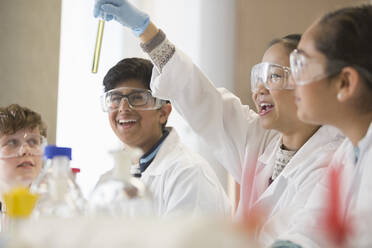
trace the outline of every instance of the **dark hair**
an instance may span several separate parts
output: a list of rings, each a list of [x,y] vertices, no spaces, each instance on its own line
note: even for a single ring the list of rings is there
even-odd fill
[[[20,105],[16,104],[12,104],[6,107],[0,107],[0,135],[9,135],[13,134],[22,129],[28,129],[32,130],[38,127],[41,135],[47,138],[47,128],[45,124],[41,119],[41,115],[25,107],[21,107]]]
[[[269,43],[267,48],[269,48],[274,45],[279,43],[284,45],[288,50],[288,52],[290,52],[297,48],[299,42],[301,38],[301,34],[290,34],[281,38],[275,39],[270,42]]]
[[[130,80],[137,80],[141,82],[147,89],[150,89],[150,84],[152,72],[153,65],[151,61],[145,59],[139,58],[127,58],[120,61],[113,67],[108,71],[104,78],[103,83],[105,92],[115,88],[120,83]]]
[[[332,61],[335,63],[327,63],[327,67],[326,70],[331,73],[338,69],[339,72],[343,67],[348,66],[354,67],[359,73],[364,80],[368,88],[372,91],[372,34],[371,30],[372,26],[372,5],[363,5],[356,7],[349,7],[340,9],[329,13],[319,20],[317,28],[319,28],[315,34],[314,40],[316,49],[325,55],[328,61]]]
[[[103,80],[104,90],[106,92],[115,88],[119,84],[129,80],[137,80],[141,82],[146,88],[150,90],[150,85],[152,73],[153,65],[151,61],[146,59],[138,58],[125,58],[117,63],[117,64],[108,71]],[[165,128],[167,121],[162,125],[163,130]],[[168,100],[166,103],[170,103]]]

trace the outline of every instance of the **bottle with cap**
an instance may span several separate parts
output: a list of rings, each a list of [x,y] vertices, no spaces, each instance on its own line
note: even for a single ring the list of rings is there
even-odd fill
[[[88,204],[88,212],[93,215],[114,216],[130,217],[149,216],[154,215],[152,195],[151,194],[140,180],[130,175],[132,161],[137,152],[127,147],[125,150],[121,150],[111,151],[110,153],[114,163],[114,167],[111,173],[103,180],[98,183],[91,195]]]
[[[85,202],[80,189],[74,180],[70,166],[71,154],[71,148],[66,147],[46,146],[44,154],[47,160],[43,171],[31,187],[31,191],[39,195],[39,199],[35,208],[33,215],[35,217],[49,216],[66,217],[71,217],[81,215],[84,213]]]

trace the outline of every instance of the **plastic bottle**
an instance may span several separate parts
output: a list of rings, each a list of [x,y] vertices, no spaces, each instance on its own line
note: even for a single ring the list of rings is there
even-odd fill
[[[143,183],[130,175],[130,167],[136,152],[128,148],[124,150],[114,151],[110,152],[114,162],[114,167],[112,173],[108,175],[105,179],[99,182],[92,193],[89,200],[88,207],[89,213],[95,215],[133,217],[138,216],[154,216],[152,196]]]
[[[71,148],[63,147],[47,146],[44,153],[47,160],[43,171],[31,187],[31,191],[38,194],[39,198],[33,214],[34,217],[50,216],[65,217],[71,217],[84,214],[85,201],[83,197],[80,189],[74,180],[70,166],[71,154]]]

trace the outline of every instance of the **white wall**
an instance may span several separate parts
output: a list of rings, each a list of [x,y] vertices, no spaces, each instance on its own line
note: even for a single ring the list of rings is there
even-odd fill
[[[78,177],[81,187],[86,194],[90,191],[98,177],[102,173],[110,166],[108,157],[105,152],[116,140],[111,130],[106,116],[101,110],[99,99],[102,92],[102,79],[107,70],[123,57],[126,43],[125,36],[132,37],[120,25],[112,23],[105,26],[100,62],[97,75],[91,72],[98,21],[92,17],[93,1],[62,0],[61,36],[58,99],[57,134],[57,145],[72,147],[73,166],[81,168],[81,172]]]
[[[145,6],[148,11],[152,10],[152,19],[156,25],[165,31],[170,41],[177,45],[177,47],[185,52],[218,87],[223,87],[233,90],[234,84],[234,63],[235,27],[235,1],[233,0],[168,0],[160,0],[158,1],[147,1]],[[227,175],[225,169],[215,160],[213,155],[208,148],[196,135],[174,110],[169,120],[169,125],[175,126],[178,131],[181,135],[183,142],[206,158],[214,168],[222,184],[227,188]]]
[[[58,82],[59,45],[61,0],[12,0],[10,1],[0,0],[0,74],[1,78],[0,89],[0,106],[6,106],[15,103],[28,107],[41,114],[48,127],[48,141],[54,143],[56,138],[57,87]]]

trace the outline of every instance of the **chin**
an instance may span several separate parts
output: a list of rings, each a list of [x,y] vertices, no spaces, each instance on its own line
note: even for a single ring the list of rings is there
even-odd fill
[[[303,111],[297,111],[297,115],[300,121],[307,123],[309,121],[308,118],[307,114],[302,112]]]
[[[135,148],[138,147],[138,142],[136,142],[136,141],[129,138],[120,137],[122,138],[120,138],[121,142],[122,142],[127,146],[131,148]]]
[[[273,123],[266,120],[262,120],[261,118],[260,123],[261,127],[265,129],[273,129],[273,125],[274,127]]]
[[[300,120],[305,123],[317,125],[321,125],[322,124],[310,117],[309,114],[302,112],[298,111],[297,113],[299,120]]]

